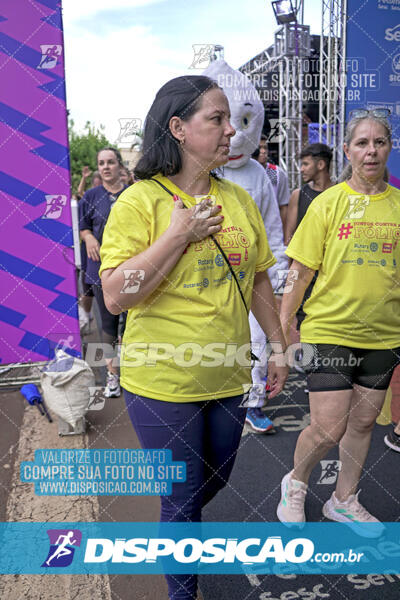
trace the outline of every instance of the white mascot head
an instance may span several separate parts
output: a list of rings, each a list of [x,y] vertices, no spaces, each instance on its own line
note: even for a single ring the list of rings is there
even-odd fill
[[[229,162],[225,165],[231,168],[238,168],[247,163],[253,153],[259,145],[264,119],[264,108],[256,89],[249,79],[239,71],[232,68],[223,60],[217,60],[210,63],[203,74],[216,81],[223,90],[228,99],[231,112],[231,122],[237,133],[231,139]]]

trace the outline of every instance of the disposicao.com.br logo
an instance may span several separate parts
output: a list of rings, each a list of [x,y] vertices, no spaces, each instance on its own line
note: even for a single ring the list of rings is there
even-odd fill
[[[301,532],[291,532],[283,523],[259,522],[236,523],[230,522],[177,523],[105,522],[54,523],[49,530],[49,523],[0,523],[0,539],[7,552],[0,553],[0,573],[92,573],[135,574],[178,573],[231,574],[256,573],[328,573],[332,574],[397,572],[400,552],[400,523],[387,523],[383,533],[374,531],[374,523],[364,523],[366,531],[355,532],[344,523],[307,523]],[[365,541],[368,536],[368,548]]]
[[[114,563],[154,563],[159,559],[169,557],[178,563],[185,564],[198,563],[203,564],[234,563],[238,561],[246,564],[263,563],[269,559],[273,560],[277,563],[301,563],[309,561],[314,553],[314,543],[308,538],[295,538],[284,544],[280,536],[270,536],[264,540],[260,538],[248,538],[243,540],[224,538],[211,538],[203,540],[193,537],[176,540],[169,538],[124,538],[114,539],[94,538],[87,541],[84,563],[98,563],[110,561]]]

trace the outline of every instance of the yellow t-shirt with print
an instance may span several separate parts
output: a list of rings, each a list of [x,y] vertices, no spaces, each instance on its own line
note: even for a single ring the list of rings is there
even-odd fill
[[[156,290],[140,304],[129,310],[121,353],[121,384],[128,391],[161,400],[176,402],[200,401],[243,394],[243,385],[251,382],[248,354],[250,336],[248,317],[235,282],[224,259],[210,237],[199,242],[190,244],[176,265]],[[101,272],[119,265],[152,245],[169,226],[174,203],[173,198],[154,181],[146,180],[134,184],[121,194],[112,210],[105,229],[101,249]],[[268,245],[264,224],[256,204],[244,189],[228,181],[211,179],[210,197],[222,206],[223,228],[215,237],[227,256],[240,284],[248,309],[251,305],[254,272],[266,270],[276,262]],[[156,179],[181,198],[187,208],[194,205],[200,200],[186,194],[165,177],[157,174]],[[139,286],[144,274],[137,274]]]
[[[400,190],[388,185],[384,193],[373,195],[366,195],[355,192],[347,183],[341,183],[330,188],[316,197],[309,207],[305,216],[287,248],[287,255],[310,268],[319,271],[311,296],[304,305],[306,317],[301,327],[301,340],[310,343],[328,343],[360,348],[388,349],[400,346],[400,248],[398,244],[400,236]]]

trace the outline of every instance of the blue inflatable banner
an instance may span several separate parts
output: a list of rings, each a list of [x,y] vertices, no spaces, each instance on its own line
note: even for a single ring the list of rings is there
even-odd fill
[[[389,158],[388,167],[391,176],[390,183],[400,188],[400,0],[366,0],[361,3],[357,0],[347,0],[347,36],[346,59],[347,84],[346,91],[346,117],[354,108],[388,108],[391,114],[389,119],[391,123],[393,132],[393,149]]]

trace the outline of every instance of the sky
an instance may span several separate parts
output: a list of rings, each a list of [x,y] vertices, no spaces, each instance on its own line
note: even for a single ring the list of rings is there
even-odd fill
[[[204,68],[190,68],[196,60],[193,45],[218,44],[224,46],[224,58],[232,67],[237,68],[273,43],[275,31],[277,27],[270,0],[199,0],[62,0],[64,28],[67,106],[78,130],[82,129],[86,121],[105,126],[105,133],[111,143],[116,143],[121,133],[119,119],[139,119],[142,123],[157,91],[167,80],[180,75],[201,73]],[[305,24],[310,25],[312,34],[320,34],[322,0],[305,0]]]

